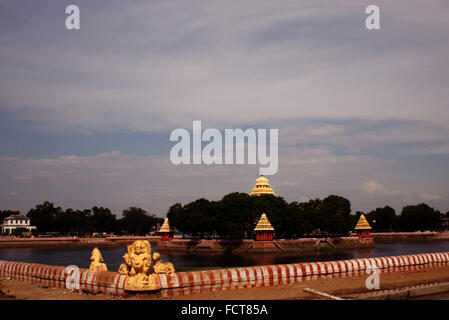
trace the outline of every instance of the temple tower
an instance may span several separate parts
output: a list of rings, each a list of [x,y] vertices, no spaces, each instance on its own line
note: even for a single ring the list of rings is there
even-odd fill
[[[159,231],[159,233],[161,236],[160,240],[165,241],[169,241],[173,239],[173,236],[174,232],[171,228],[169,224],[169,220],[167,217],[164,221],[164,222]]]
[[[256,181],[256,183],[250,194],[252,196],[258,196],[264,194],[271,194],[275,196],[277,196],[276,195],[271,187],[267,178],[262,175],[260,175],[260,176]]]
[[[372,229],[368,222],[363,213],[362,213],[355,227],[355,229],[359,238],[369,238],[370,236],[370,230]]]
[[[256,234],[256,241],[273,241],[274,229],[272,226],[265,213],[263,213],[260,218],[254,230]]]

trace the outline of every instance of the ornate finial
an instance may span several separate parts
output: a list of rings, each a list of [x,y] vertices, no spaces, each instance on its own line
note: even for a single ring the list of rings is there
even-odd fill
[[[170,219],[166,218],[165,219],[162,226],[161,227],[159,231],[160,233],[165,232],[172,232],[171,228],[169,224],[169,220]]]
[[[276,196],[276,195],[271,187],[269,183],[269,181],[262,173],[258,179],[256,179],[256,183],[250,194],[252,196],[256,195],[257,196],[264,194],[270,194]]]
[[[89,269],[89,271],[99,272],[100,271],[107,271],[107,267],[104,261],[100,251],[96,246],[92,251],[90,259],[91,263]]]
[[[265,213],[263,213],[260,218],[254,230],[257,231],[274,231],[274,229],[272,226]]]
[[[370,230],[372,229],[363,213],[362,213],[359,219],[357,224],[354,229],[357,230]]]

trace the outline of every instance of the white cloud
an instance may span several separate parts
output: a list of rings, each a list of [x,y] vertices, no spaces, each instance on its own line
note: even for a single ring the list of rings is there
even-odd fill
[[[168,156],[136,156],[115,151],[91,156],[64,156],[42,159],[26,159],[7,157],[0,157],[0,199],[3,209],[18,209],[26,212],[37,204],[47,200],[52,201],[65,208],[86,208],[96,205],[108,206],[117,214],[129,206],[139,206],[160,216],[164,216],[168,207],[176,202],[185,203],[201,197],[217,200],[229,192],[250,192],[258,175],[259,165],[184,165],[176,166],[171,164]],[[342,195],[351,201],[353,211],[364,210],[379,206],[390,205],[398,209],[415,199],[414,192],[404,192],[401,184],[408,185],[400,173],[395,174],[396,162],[368,156],[338,156],[325,149],[292,149],[280,152],[278,174],[269,177],[271,185],[276,193],[289,201],[305,201],[315,198],[323,198],[331,194]],[[395,188],[387,188],[377,180],[369,180],[364,182],[361,187],[358,181],[367,172],[391,172],[390,178],[395,182]],[[430,181],[424,181],[419,187],[431,190],[435,185]],[[27,180],[13,180],[14,176],[26,176]],[[7,196],[13,190],[19,196]],[[440,205],[447,206],[449,203],[442,201]]]
[[[422,199],[427,201],[438,200],[442,198],[442,196],[437,194],[431,193],[421,193],[420,196]]]
[[[394,196],[408,196],[408,192],[407,191],[395,190],[388,190],[381,184],[376,180],[369,180],[362,183],[361,188],[363,191],[369,194],[377,195]]]
[[[21,195],[13,201],[4,198],[2,204],[25,210],[45,200],[53,201],[64,207],[87,207],[95,205],[105,205],[119,212],[128,206],[137,205],[163,216],[170,205],[176,202],[186,202],[201,197],[218,200],[225,194],[236,191],[250,192],[258,175],[259,165],[236,165],[198,166],[192,165],[176,166],[171,164],[168,156],[152,156],[148,157],[132,155],[115,151],[91,156],[61,156],[53,158],[35,159],[24,159],[8,157],[0,157],[0,182],[0,192],[5,188],[16,190]],[[334,156],[323,150],[319,151],[315,150],[305,151],[292,150],[280,154],[280,167],[278,173],[269,179],[276,193],[284,197],[289,201],[298,201],[300,195],[306,194],[315,197],[323,197],[333,193],[351,194],[351,182],[364,170],[369,168],[383,167],[389,163],[380,159],[365,157],[355,157],[351,158]],[[16,176],[26,176],[27,180],[9,179]],[[340,176],[345,176],[346,180],[343,184],[338,182]],[[302,158],[309,158],[305,163],[297,160]],[[313,161],[317,157],[322,161]]]
[[[269,122],[275,118],[302,118],[423,119],[446,126],[448,118],[445,59],[449,50],[445,31],[449,22],[447,11],[436,4],[430,5],[417,1],[407,6],[382,1],[382,7],[392,15],[401,19],[388,20],[388,32],[379,32],[368,39],[360,19],[362,13],[359,1],[349,1],[338,6],[303,2],[281,3],[266,1],[255,6],[252,1],[230,1],[225,4],[200,1],[194,5],[181,3],[163,4],[144,1],[133,6],[108,5],[108,10],[91,7],[86,3],[84,32],[76,39],[56,30],[53,19],[40,19],[38,28],[20,25],[6,29],[0,35],[0,39],[8,41],[2,52],[3,61],[0,94],[10,109],[28,106],[60,128],[76,130],[110,131],[116,129],[147,131],[190,126],[192,119],[207,121],[215,126],[231,123]],[[328,134],[341,129],[329,127],[322,131],[311,131],[304,136]],[[412,36],[409,31],[417,25],[421,27]]]
[[[368,193],[375,194],[386,194],[386,191],[383,185],[381,185],[378,181],[374,180],[370,180],[365,182],[361,185],[362,190]]]

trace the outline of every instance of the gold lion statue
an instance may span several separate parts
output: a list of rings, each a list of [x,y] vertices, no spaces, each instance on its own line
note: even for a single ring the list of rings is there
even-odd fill
[[[154,271],[155,273],[160,274],[164,274],[169,275],[175,272],[175,271],[174,267],[172,263],[168,262],[163,263],[161,257],[159,253],[155,252],[153,255],[154,267],[153,265]]]
[[[101,254],[100,250],[96,247],[95,247],[92,252],[90,259],[91,263],[89,269],[89,271],[99,272],[100,271],[107,271],[107,267]]]

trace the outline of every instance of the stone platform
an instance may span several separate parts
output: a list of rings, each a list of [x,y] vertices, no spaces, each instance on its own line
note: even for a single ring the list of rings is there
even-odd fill
[[[374,246],[374,242],[372,238],[343,237],[337,238],[305,238],[290,240],[257,241],[253,240],[214,240],[174,239],[170,241],[158,241],[158,250],[163,251],[201,253],[201,252],[218,254],[221,253],[246,254],[251,253],[280,253],[295,254],[308,253],[322,250],[345,249],[369,248]]]

